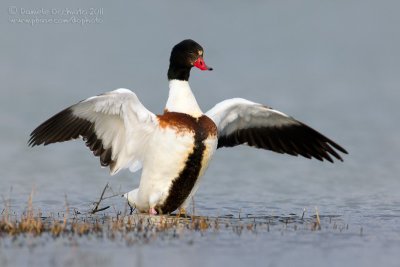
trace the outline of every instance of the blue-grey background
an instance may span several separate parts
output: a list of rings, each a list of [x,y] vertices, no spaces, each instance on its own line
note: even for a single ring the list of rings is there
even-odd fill
[[[345,147],[350,152],[343,163],[330,164],[242,147],[218,150],[196,197],[196,212],[205,215],[235,214],[240,211],[255,214],[301,214],[304,207],[311,216],[316,205],[322,215],[338,215],[350,226],[346,233],[266,233],[253,236],[194,236],[191,246],[184,242],[169,244],[158,242],[134,248],[118,247],[110,243],[91,242],[77,250],[56,242],[35,250],[22,250],[11,247],[0,250],[0,266],[39,265],[62,266],[135,264],[140,267],[165,262],[184,267],[189,260],[193,266],[228,264],[233,267],[248,264],[259,266],[360,266],[397,266],[399,261],[400,235],[399,119],[400,81],[400,3],[396,1],[310,1],[118,1],[2,1],[0,21],[0,79],[1,83],[0,114],[1,129],[0,134],[0,193],[2,200],[9,199],[13,209],[21,213],[24,209],[30,192],[34,190],[34,205],[47,213],[64,210],[64,196],[73,205],[82,209],[97,198],[108,180],[115,191],[127,192],[138,185],[139,175],[124,171],[110,178],[107,170],[99,168],[99,161],[78,141],[31,149],[27,147],[28,134],[40,123],[62,109],[84,98],[121,87],[133,89],[147,108],[156,113],[162,112],[168,93],[166,74],[170,50],[175,43],[191,37],[205,48],[205,62],[214,68],[213,72],[192,71],[190,83],[204,112],[221,100],[237,96],[266,104],[293,116],[317,129]],[[56,12],[90,10],[100,11],[98,15],[62,14]],[[29,10],[49,10],[50,14],[26,15]],[[86,16],[93,21],[82,26],[78,21]],[[27,19],[42,18],[42,23],[29,24]],[[115,206],[123,207],[123,199],[115,199]],[[362,227],[364,235],[357,235]],[[70,22],[58,23],[63,18]]]

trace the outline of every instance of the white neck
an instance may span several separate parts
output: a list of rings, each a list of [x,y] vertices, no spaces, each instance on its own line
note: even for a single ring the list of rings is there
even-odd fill
[[[201,116],[203,114],[190,88],[188,81],[174,80],[169,80],[169,89],[170,87],[169,96],[166,105],[166,109],[171,112],[176,112],[185,113],[197,117]]]

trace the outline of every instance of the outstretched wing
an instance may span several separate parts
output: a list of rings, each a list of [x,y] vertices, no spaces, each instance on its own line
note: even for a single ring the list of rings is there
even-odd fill
[[[218,130],[218,148],[223,147],[230,147],[243,144],[258,148],[268,149],[280,153],[285,153],[296,156],[301,155],[307,158],[315,158],[322,161],[327,160],[333,163],[332,156],[341,161],[343,160],[336,150],[347,154],[347,151],[336,143],[310,127],[281,112],[267,107],[263,105],[239,98],[223,100],[205,114],[216,123]]]
[[[155,115],[145,108],[134,93],[127,89],[118,89],[98,96],[91,97],[67,108],[52,117],[37,127],[30,135],[29,145],[34,146],[43,144],[45,145],[53,143],[66,141],[82,137],[86,144],[95,156],[99,156],[101,165],[110,167],[110,174],[116,174],[120,169],[130,167],[131,171],[135,171],[141,168],[141,162],[147,140],[154,130],[158,123]]]

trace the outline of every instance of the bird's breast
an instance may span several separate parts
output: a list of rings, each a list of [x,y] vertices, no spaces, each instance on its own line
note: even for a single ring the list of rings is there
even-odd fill
[[[198,117],[194,117],[188,114],[176,112],[169,112],[167,111],[163,114],[157,116],[159,123],[160,128],[173,128],[177,134],[183,134],[194,133],[198,138],[205,139],[210,136],[217,136],[217,128],[214,122],[208,117],[204,115]]]
[[[216,146],[217,136],[217,128],[215,124],[211,119],[204,115],[196,118],[186,114],[174,112],[166,112],[158,117],[160,128],[173,129],[177,136],[188,135],[193,136],[193,140],[191,152],[186,155],[183,166],[176,175],[172,179],[167,195],[162,203],[156,206],[159,213],[169,213],[180,207],[190,194],[198,179],[203,173]]]

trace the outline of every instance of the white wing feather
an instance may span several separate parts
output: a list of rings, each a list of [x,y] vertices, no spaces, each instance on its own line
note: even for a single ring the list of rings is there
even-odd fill
[[[157,123],[155,115],[144,107],[134,92],[127,89],[118,89],[98,96],[89,98],[79,103],[72,107],[74,115],[88,120],[94,123],[95,127],[95,131],[99,139],[101,139],[105,148],[112,147],[112,159],[115,163],[114,167],[110,170],[111,174],[115,174],[121,169],[129,167],[132,172],[139,170],[141,167],[142,156],[145,152],[147,140],[154,130]]]
[[[91,97],[76,104],[60,112],[36,128],[31,134],[30,145],[50,144],[50,143],[66,141],[80,137],[83,137],[89,147],[96,155],[101,156],[102,165],[110,165],[110,173],[114,174],[123,168],[130,168],[131,171],[138,171],[141,167],[141,162],[146,149],[147,141],[158,125],[158,122],[155,115],[144,107],[136,95],[131,91],[127,89],[119,89],[97,96]]]
[[[220,135],[228,135],[240,129],[263,127],[279,127],[286,124],[298,124],[298,122],[291,117],[279,111],[272,109],[260,104],[241,98],[235,98],[231,99],[225,100],[216,105],[205,114],[212,119],[217,126]]]

